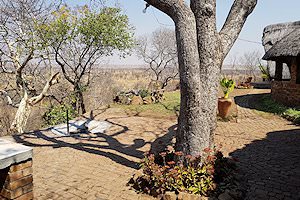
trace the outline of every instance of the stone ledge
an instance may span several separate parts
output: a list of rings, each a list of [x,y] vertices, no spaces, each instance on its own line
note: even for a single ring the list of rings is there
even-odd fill
[[[32,158],[32,148],[16,143],[14,143],[10,141],[2,139],[0,139],[0,169],[4,169],[4,168],[8,167],[13,164],[22,162]]]

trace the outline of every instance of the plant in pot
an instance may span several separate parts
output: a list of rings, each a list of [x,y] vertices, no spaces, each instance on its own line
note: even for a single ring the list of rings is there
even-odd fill
[[[220,84],[222,88],[224,95],[224,97],[218,99],[218,106],[219,116],[223,118],[227,118],[229,114],[230,109],[232,105],[232,99],[229,98],[229,94],[233,91],[235,86],[235,82],[231,79],[223,78],[220,82]]]

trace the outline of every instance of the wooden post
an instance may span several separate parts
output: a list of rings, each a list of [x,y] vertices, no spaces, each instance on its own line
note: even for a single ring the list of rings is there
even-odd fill
[[[70,134],[69,129],[69,122],[68,109],[66,110],[67,122],[67,133]]]
[[[281,81],[282,79],[283,65],[283,63],[278,61],[276,61],[275,77],[276,82],[277,81]]]

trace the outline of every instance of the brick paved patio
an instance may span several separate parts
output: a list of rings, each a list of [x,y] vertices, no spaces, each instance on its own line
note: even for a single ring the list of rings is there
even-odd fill
[[[15,137],[18,142],[34,147],[33,169],[34,173],[34,194],[37,199],[96,199],[128,199],[145,199],[145,196],[141,196],[130,190],[125,185],[131,175],[138,167],[137,162],[143,157],[143,153],[151,148],[155,149],[172,140],[175,127],[176,119],[158,119],[134,116],[128,116],[124,111],[116,109],[108,109],[98,113],[97,119],[109,121],[113,126],[104,134],[82,134],[76,137],[56,137],[47,131],[39,131]],[[241,96],[236,98],[238,105],[238,122],[218,122],[218,127],[216,131],[216,143],[222,143],[225,154],[238,158],[248,191],[246,199],[291,199],[300,200],[300,128],[279,117],[261,113],[249,108],[249,101],[253,101],[252,95],[243,95],[248,92],[255,93],[268,92],[268,90],[245,90],[238,92]]]
[[[247,188],[246,200],[300,200],[300,127],[293,125],[289,122],[277,116],[259,112],[248,107],[252,107],[250,103],[258,99],[252,95],[245,95],[235,98],[238,105],[239,118],[237,123],[233,123],[229,127],[228,123],[219,123],[216,133],[216,140],[223,144],[225,152],[239,160],[239,165],[241,169],[241,173],[245,178],[245,184]]]

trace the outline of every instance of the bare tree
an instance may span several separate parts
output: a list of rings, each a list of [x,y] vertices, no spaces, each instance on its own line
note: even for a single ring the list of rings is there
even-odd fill
[[[259,71],[259,66],[261,62],[262,55],[261,54],[258,50],[254,50],[256,51],[251,51],[245,52],[242,56],[240,60],[240,65],[244,67],[246,71],[247,75],[253,77],[255,81],[256,76],[255,72],[258,71]]]
[[[143,59],[145,63],[149,64],[149,69],[153,72],[155,79],[153,80],[156,84],[160,86],[160,89],[164,89],[172,79],[176,78],[178,74],[177,50],[176,43],[175,32],[172,30],[164,28],[161,28],[152,33],[151,37],[147,36],[140,37],[137,42],[136,51],[138,56]]]
[[[1,0],[0,7],[0,60],[0,73],[5,74],[7,79],[6,86],[2,88],[0,92],[7,100],[8,104],[18,108],[11,126],[12,131],[23,132],[30,114],[32,107],[40,102],[47,94],[50,87],[58,81],[58,73],[53,73],[48,80],[44,81],[43,86],[40,92],[35,88],[41,87],[34,85],[35,74],[34,73],[42,62],[46,63],[46,58],[47,52],[43,50],[45,45],[38,39],[35,24],[38,20],[42,20],[45,15],[46,8],[47,8],[42,0]],[[12,83],[10,79],[14,77],[14,83]],[[15,94],[12,97],[11,94]]]
[[[220,71],[223,61],[236,40],[247,18],[257,4],[257,0],[236,0],[234,1],[225,23],[218,33],[216,23],[216,0],[190,0],[190,7],[184,0],[145,0],[147,6],[151,5],[165,13],[172,18],[175,24],[178,54],[181,97],[180,114],[178,122],[178,129],[176,137],[176,149],[181,150],[187,154],[197,155],[202,154],[203,148],[213,145],[214,132],[216,125],[217,102]]]
[[[239,74],[238,69],[238,58],[236,54],[235,55],[231,55],[229,59],[230,72],[231,78],[232,79],[238,78],[236,76]]]

